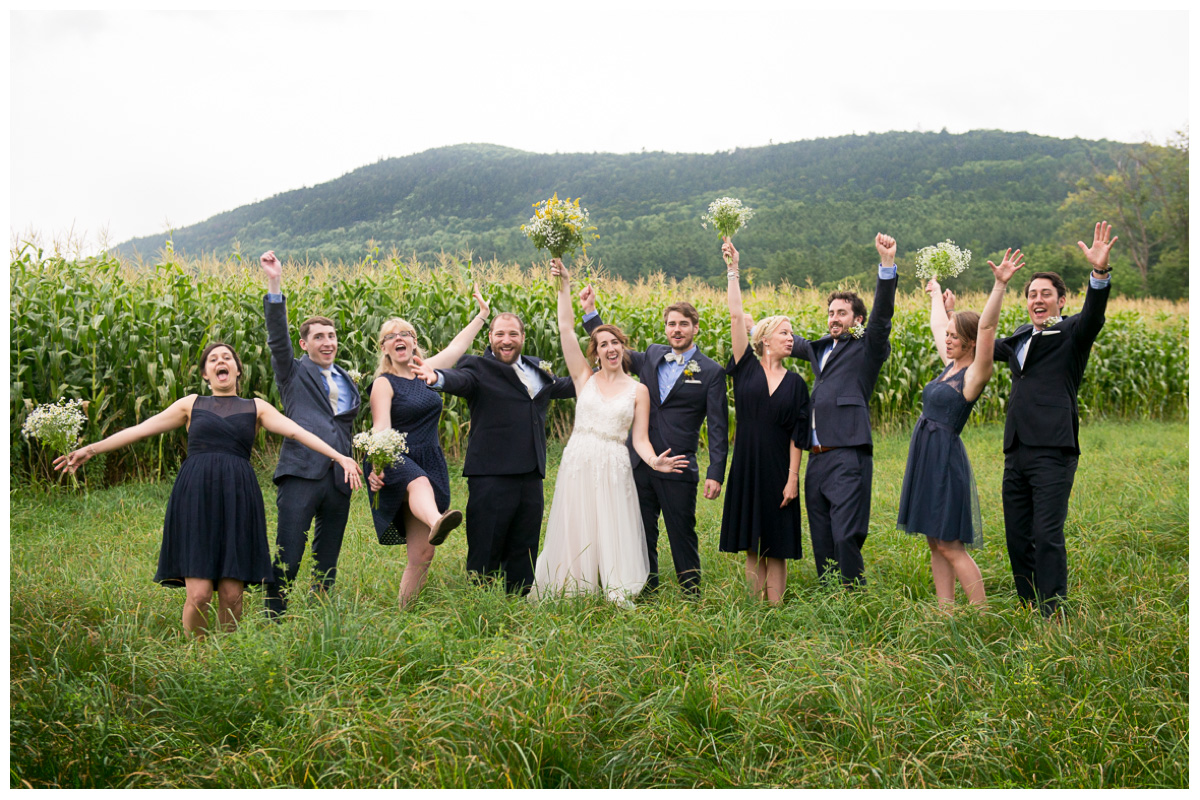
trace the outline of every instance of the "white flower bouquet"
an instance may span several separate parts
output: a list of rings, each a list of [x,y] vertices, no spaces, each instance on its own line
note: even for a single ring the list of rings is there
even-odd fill
[[[959,249],[951,239],[932,246],[923,247],[917,252],[915,275],[923,281],[935,279],[940,282],[947,278],[957,276],[969,266],[971,255],[970,249]]]
[[[599,238],[594,232],[597,227],[589,225],[589,214],[587,209],[580,206],[580,198],[559,200],[556,192],[552,198],[532,205],[535,211],[528,224],[522,225],[521,229],[539,250],[548,250],[553,258],[560,258],[567,253],[573,254],[578,247],[585,255],[588,244]]]
[[[405,433],[389,428],[384,430],[363,432],[355,435],[353,442],[354,448],[362,453],[371,463],[373,470],[381,475],[389,467],[404,461],[403,456],[408,450]],[[377,492],[373,502],[373,508],[378,508],[379,497]]]
[[[22,434],[27,441],[35,437],[43,446],[58,454],[66,454],[72,451],[79,440],[80,433],[87,421],[83,409],[83,400],[61,400],[56,403],[40,405],[33,409],[22,425]],[[78,486],[76,476],[71,474],[73,485]]]
[[[720,237],[731,237],[747,224],[754,214],[753,210],[744,206],[739,199],[728,197],[721,197],[710,203],[707,213],[701,215],[702,227],[707,230],[710,223],[717,229]]]

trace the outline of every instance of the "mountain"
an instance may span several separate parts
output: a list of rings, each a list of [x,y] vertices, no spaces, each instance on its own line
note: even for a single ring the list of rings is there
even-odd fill
[[[532,204],[553,194],[582,198],[601,237],[588,252],[613,273],[629,278],[661,272],[671,277],[724,275],[715,234],[700,228],[699,217],[713,198],[730,194],[757,210],[755,218],[737,238],[744,266],[757,266],[763,279],[821,283],[868,270],[875,257],[872,240],[876,231],[888,231],[900,241],[902,254],[948,238],[984,257],[1010,246],[1053,245],[1063,220],[1058,207],[1095,162],[1107,163],[1117,144],[995,131],[943,133],[890,132],[795,142],[709,154],[537,154],[486,144],[456,145],[376,162],[321,185],[287,192],[171,232],[174,249],[185,254],[275,251],[289,259],[358,261],[368,255],[368,243],[431,262],[439,252],[471,251],[476,259],[529,263],[539,258],[519,227],[532,214]],[[116,249],[126,253],[157,254],[168,237],[164,234],[127,241]],[[969,271],[983,281],[987,270]]]

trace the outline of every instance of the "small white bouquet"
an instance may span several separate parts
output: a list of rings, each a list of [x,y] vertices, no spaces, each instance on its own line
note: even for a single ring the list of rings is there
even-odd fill
[[[27,441],[35,437],[43,446],[58,454],[69,454],[78,442],[80,433],[86,423],[86,417],[83,411],[83,400],[61,400],[56,403],[39,405],[31,412],[22,425],[22,434]],[[78,486],[76,476],[71,474],[73,485]]]
[[[578,247],[586,256],[586,248],[589,243],[599,238],[594,232],[597,227],[589,225],[589,214],[587,209],[580,206],[580,198],[560,200],[555,193],[551,199],[534,204],[535,212],[528,224],[522,225],[521,229],[539,250],[549,250],[552,257],[561,259],[565,253],[573,253]]]
[[[355,435],[352,446],[370,460],[373,470],[381,475],[389,466],[404,462],[403,455],[408,452],[405,434],[390,428],[384,430],[363,432]],[[378,508],[379,498],[378,493],[374,496],[373,507]]]
[[[702,226],[706,231],[710,223],[716,228],[720,237],[731,237],[748,223],[754,214],[753,210],[744,206],[739,199],[728,197],[721,197],[710,203],[707,214],[701,214]]]
[[[917,252],[915,275],[923,281],[934,279],[940,282],[947,278],[957,276],[968,267],[972,255],[970,249],[959,249],[951,239],[932,246],[923,247]]]

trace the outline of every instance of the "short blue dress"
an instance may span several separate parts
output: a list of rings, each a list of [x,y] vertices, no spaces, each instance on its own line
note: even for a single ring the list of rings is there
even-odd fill
[[[368,495],[372,502],[372,516],[378,540],[383,545],[398,545],[406,542],[403,512],[406,506],[407,484],[422,477],[428,478],[433,490],[438,511],[443,513],[449,509],[450,497],[448,469],[438,436],[438,425],[443,405],[442,396],[420,379],[407,379],[384,373],[393,391],[390,413],[392,428],[406,434],[407,451],[402,462],[386,469],[383,476],[386,485],[379,493],[378,508],[374,508],[375,493],[368,488]],[[370,475],[371,464],[364,459],[364,475]]]
[[[960,541],[970,550],[982,545],[982,525],[975,479],[960,435],[976,401],[966,401],[963,395],[965,368],[947,377],[953,367],[951,362],[937,378],[926,385],[923,391],[923,411],[913,431],[900,499],[897,528],[908,533],[945,541]]]

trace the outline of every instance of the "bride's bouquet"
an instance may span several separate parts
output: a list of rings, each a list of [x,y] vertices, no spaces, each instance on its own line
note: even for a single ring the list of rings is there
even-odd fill
[[[521,229],[539,250],[549,250],[552,257],[561,259],[565,253],[573,253],[578,248],[586,254],[586,245],[599,238],[595,226],[590,226],[588,210],[580,207],[580,198],[560,200],[555,192],[552,198],[532,205],[535,211],[528,224],[522,225]]]
[[[710,203],[707,213],[701,215],[702,227],[707,230],[710,223],[716,228],[721,238],[731,237],[748,223],[754,214],[753,210],[744,206],[739,199],[728,197],[721,197]]]
[[[917,252],[915,275],[922,280],[936,279],[939,283],[945,279],[957,276],[968,267],[972,255],[970,249],[959,249],[951,239],[934,245],[922,248]]]
[[[389,428],[384,430],[363,432],[355,435],[352,446],[370,460],[373,470],[381,475],[387,468],[404,461],[403,454],[408,452],[405,433]],[[377,492],[373,501],[373,507],[378,509],[379,497]]]
[[[39,405],[31,412],[22,425],[22,434],[27,441],[35,437],[43,446],[58,454],[70,453],[79,440],[80,432],[86,423],[82,400],[61,400],[56,403]],[[72,472],[71,476],[73,485],[78,486],[77,478]]]

